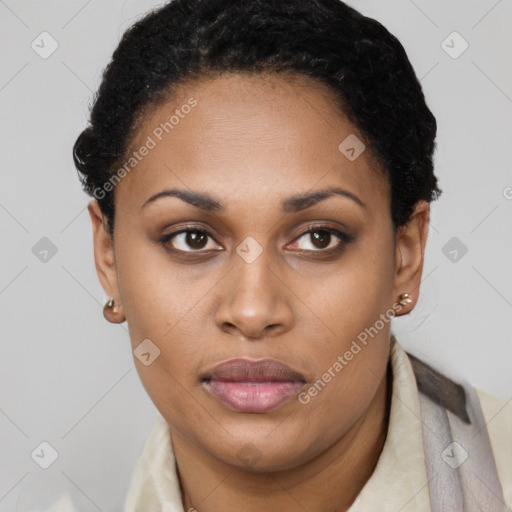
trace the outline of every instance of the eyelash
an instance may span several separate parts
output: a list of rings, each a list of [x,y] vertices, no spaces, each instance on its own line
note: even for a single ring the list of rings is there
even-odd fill
[[[331,255],[341,252],[344,248],[344,246],[355,241],[355,237],[349,235],[336,229],[326,225],[315,225],[309,227],[295,238],[291,243],[293,243],[299,240],[304,236],[308,234],[320,231],[324,231],[336,236],[340,241],[335,247],[328,249],[306,250],[300,249],[296,252],[309,253],[319,253]],[[186,228],[167,234],[160,239],[159,242],[166,250],[181,254],[190,254],[208,252],[200,249],[196,250],[184,251],[177,249],[168,247],[167,243],[179,234],[192,232],[204,234],[211,239],[218,243],[205,229],[194,226],[187,226]]]

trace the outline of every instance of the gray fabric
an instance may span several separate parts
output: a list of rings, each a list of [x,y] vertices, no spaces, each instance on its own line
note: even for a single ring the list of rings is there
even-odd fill
[[[430,491],[431,507],[433,512],[504,512],[508,509],[505,504],[486,425],[476,392],[468,383],[457,384],[414,357],[409,355],[418,384],[426,465]]]

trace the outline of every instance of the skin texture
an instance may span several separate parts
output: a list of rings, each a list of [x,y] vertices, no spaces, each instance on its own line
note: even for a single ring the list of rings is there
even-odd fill
[[[306,389],[319,378],[349,349],[353,340],[395,304],[400,294],[408,291],[413,302],[400,311],[407,314],[417,301],[428,229],[429,207],[424,201],[418,202],[408,225],[395,232],[391,223],[389,186],[368,148],[354,161],[349,161],[337,148],[349,134],[365,139],[337,108],[329,89],[306,78],[288,79],[274,75],[245,76],[230,74],[180,86],[173,97],[141,115],[129,150],[140,148],[158,125],[193,97],[198,103],[115,188],[116,215],[113,244],[96,200],[89,202],[97,272],[105,292],[119,305],[119,315],[128,322],[132,350],[148,337],[162,352],[149,367],[133,358],[145,390],[169,424],[186,508],[194,507],[200,512],[245,510],[314,511],[346,511],[372,473],[386,438],[391,390],[388,369],[390,322],[306,405],[293,398],[266,413],[243,413],[230,409],[207,391],[200,380],[205,371],[219,363],[237,357],[278,359],[306,377]],[[284,213],[280,205],[287,197],[338,186],[356,196],[365,206],[348,197],[333,195],[297,213]],[[164,197],[142,206],[152,195],[171,188],[207,193],[223,205],[223,209],[208,213],[175,197]],[[158,240],[189,225],[208,231],[210,235],[197,250],[182,234],[166,242],[167,250]],[[323,247],[315,244],[307,230],[322,224],[348,234],[353,240],[347,243],[332,234]],[[256,240],[263,252],[248,264],[235,250],[247,236]],[[327,250],[339,246],[343,249],[328,256]]]

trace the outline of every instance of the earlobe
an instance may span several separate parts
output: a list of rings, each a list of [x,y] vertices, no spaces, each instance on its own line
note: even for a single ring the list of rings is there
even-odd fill
[[[407,224],[398,229],[396,237],[396,268],[394,292],[394,297],[400,296],[405,293],[409,294],[407,304],[403,304],[404,309],[400,314],[405,314],[409,312],[413,309],[418,299],[420,285],[423,268],[425,248],[428,234],[429,216],[429,204],[425,201],[421,200],[416,203],[410,219]]]
[[[112,323],[118,324],[123,322],[126,318],[124,314],[121,310],[122,306],[115,304],[114,299],[110,298],[106,303],[103,308],[103,314],[106,320]]]
[[[96,199],[92,199],[88,204],[88,209],[91,219],[93,234],[94,257],[97,274],[103,289],[107,296],[114,298],[116,303],[120,305],[120,300],[118,290],[117,276],[115,264],[113,241],[108,231],[107,224],[107,220],[102,212]]]

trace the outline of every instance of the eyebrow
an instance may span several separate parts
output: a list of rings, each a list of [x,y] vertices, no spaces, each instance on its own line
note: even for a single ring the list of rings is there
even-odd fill
[[[283,201],[281,207],[284,213],[294,213],[314,206],[324,200],[335,195],[350,199],[361,207],[366,209],[366,205],[354,194],[348,191],[338,187],[331,187],[326,189],[308,192],[289,197]],[[168,197],[175,197],[204,211],[222,211],[224,207],[220,202],[208,195],[203,193],[181,189],[172,188],[174,189],[166,189],[153,195],[142,205],[141,210],[150,204],[160,199]]]

